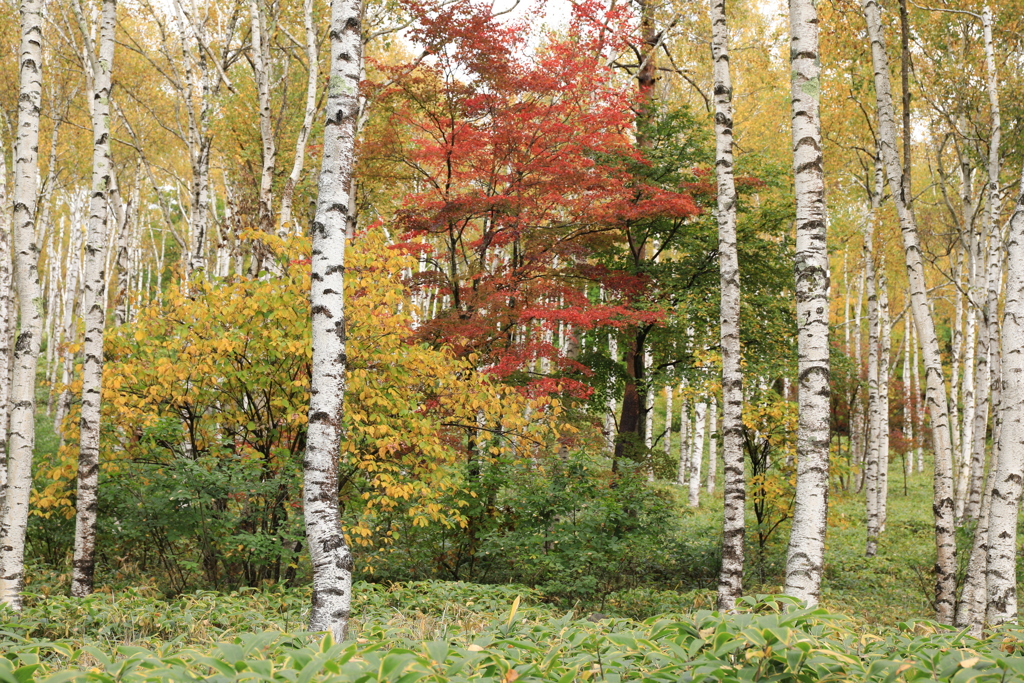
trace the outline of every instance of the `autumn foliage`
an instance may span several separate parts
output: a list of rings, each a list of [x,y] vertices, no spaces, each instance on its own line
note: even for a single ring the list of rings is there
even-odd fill
[[[479,364],[502,378],[529,369],[543,357],[554,373],[587,371],[573,356],[580,332],[604,325],[612,329],[660,319],[661,314],[636,307],[637,296],[651,285],[648,275],[598,262],[617,250],[628,249],[628,228],[653,219],[684,221],[698,214],[697,206],[685,187],[655,182],[641,171],[650,165],[636,143],[635,94],[632,82],[606,65],[613,44],[596,7],[578,6],[569,37],[538,33],[528,28],[532,17],[504,22],[492,15],[490,7],[460,2],[419,14],[416,37],[425,47],[425,58],[414,68],[404,64],[380,68],[380,84],[374,94],[377,109],[363,151],[363,163],[370,178],[401,180],[413,186],[396,212],[392,228],[421,254],[419,266],[411,276],[413,287],[436,299],[435,314],[419,325],[418,336],[434,343],[453,344],[461,355],[479,354]],[[590,388],[569,378],[554,384],[546,376],[529,379],[534,392],[567,391],[585,396]],[[563,345],[557,349],[550,331],[561,325]]]

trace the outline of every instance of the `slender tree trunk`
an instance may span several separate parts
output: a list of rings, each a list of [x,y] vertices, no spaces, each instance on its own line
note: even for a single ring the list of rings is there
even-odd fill
[[[260,229],[267,234],[273,231],[273,177],[276,164],[276,152],[271,111],[270,80],[270,53],[265,14],[261,0],[250,0],[252,57],[257,94],[262,152],[262,166],[258,198],[259,206],[258,218]]]
[[[1024,184],[1022,184],[1015,211],[1010,221],[1007,245],[1007,287],[1002,329],[1001,397],[1002,413],[999,454],[991,495],[988,537],[986,621],[992,626],[1017,619],[1016,573],[1018,513],[1024,469]],[[991,30],[988,22],[985,33]]]
[[[8,428],[11,392],[10,374],[11,370],[11,341],[12,287],[11,222],[12,216],[10,212],[6,159],[2,139],[0,139],[0,511],[2,511],[8,480]]]
[[[960,213],[963,233],[967,235],[965,260],[967,277],[966,316],[964,327],[964,367],[962,388],[962,415],[960,449],[958,453],[959,471],[964,479],[967,475],[964,466],[971,461],[975,440],[976,403],[977,389],[975,379],[978,375],[978,325],[982,318],[982,309],[977,305],[981,301],[984,284],[979,282],[979,273],[983,277],[985,273],[984,268],[979,268],[979,263],[983,263],[983,244],[975,227],[976,212],[973,195],[973,179],[974,171],[971,159],[962,153],[961,147],[957,145],[958,164],[960,180]],[[959,520],[963,511],[962,498],[958,497],[956,515]]]
[[[690,507],[699,507],[700,486],[702,482],[701,471],[705,441],[705,432],[707,425],[707,416],[708,404],[705,400],[695,405],[695,425],[688,485],[689,491],[688,502]]]
[[[911,188],[905,187],[902,166],[896,146],[896,133],[888,62],[877,0],[861,0],[871,45],[877,106],[879,145],[894,198],[903,236],[911,304],[920,337],[926,370],[927,395],[935,450],[933,511],[935,516],[936,558],[936,619],[946,625],[952,622],[955,604],[955,567],[956,544],[954,530],[954,505],[952,487],[952,459],[948,418],[948,407],[940,349],[929,304],[919,236],[914,215],[908,203]]]
[[[958,628],[969,627],[972,636],[981,638],[985,618],[986,596],[986,565],[988,550],[989,512],[991,499],[989,494],[993,487],[997,470],[994,462],[990,468],[979,518],[974,532],[972,548],[965,576],[965,582],[960,599],[957,604],[956,615],[954,623]]]
[[[854,345],[853,354],[855,371],[853,396],[851,401],[850,436],[851,464],[859,468],[856,489],[859,493],[864,483],[866,450],[867,446],[865,437],[867,424],[865,418],[867,410],[865,403],[861,398],[862,394],[861,377],[863,362],[863,345],[862,340],[863,334],[861,321],[863,309],[863,300],[866,293],[866,267],[858,283],[858,293],[855,311],[855,318],[856,326],[854,336]]]
[[[989,245],[986,281],[987,289],[985,316],[987,323],[989,358],[990,386],[1000,381],[1000,362],[998,308],[1002,278],[1002,265],[1003,247],[999,222],[1001,199],[999,179],[1000,172],[1001,117],[998,93],[998,80],[992,32],[992,11],[986,6],[983,11],[983,27],[986,56],[987,86],[991,111],[991,135],[989,148],[986,223]],[[972,521],[980,517],[981,492],[984,475],[984,448],[981,452],[975,451],[972,455],[966,514]],[[992,390],[992,411],[994,416],[999,415],[1000,406],[996,402],[996,391]]]
[[[827,520],[830,416],[829,277],[826,232],[826,215],[820,123],[820,67],[818,59],[818,19],[813,0],[790,0],[792,127],[796,205],[796,306],[798,322],[798,390],[799,420],[797,438],[797,481],[791,533],[787,557],[785,592],[811,606],[819,601]]]
[[[637,448],[642,442],[643,434],[645,402],[638,387],[644,377],[644,366],[643,339],[634,329],[629,335],[624,361],[626,373],[625,384],[621,406],[617,437],[613,459],[613,464],[627,457],[635,458]]]
[[[94,578],[102,384],[104,356],[103,348],[106,312],[106,280],[105,269],[107,230],[109,222],[108,201],[112,186],[112,166],[109,137],[111,71],[114,57],[116,20],[116,0],[103,0],[100,18],[98,56],[94,51],[89,38],[89,29],[76,0],[75,7],[93,69],[93,166],[83,291],[85,322],[83,377],[76,506],[75,540],[71,594],[76,597],[84,597],[92,592]]]
[[[951,445],[954,457],[954,470],[956,469],[957,455],[961,452],[959,441],[961,430],[961,424],[958,405],[958,398],[961,394],[961,378],[960,367],[964,355],[963,348],[963,295],[960,287],[963,258],[958,258],[958,253],[955,249],[952,254],[952,275],[956,290],[953,295],[955,301],[953,322],[952,320],[950,363],[951,372],[950,387],[950,407]]]
[[[66,276],[62,297],[63,308],[61,326],[62,333],[60,357],[61,365],[61,386],[54,413],[54,431],[60,436],[63,444],[63,422],[71,407],[72,394],[70,388],[74,358],[69,348],[76,340],[75,308],[79,301],[78,294],[81,282],[83,233],[80,226],[87,221],[84,215],[84,199],[76,194],[70,198],[71,223],[67,259],[65,270]]]
[[[665,454],[668,455],[671,453],[672,440],[672,429],[674,420],[673,409],[673,386],[668,384],[665,388],[666,403],[665,412],[664,449]]]
[[[911,326],[913,333],[913,357],[911,365],[912,389],[912,401],[911,406],[916,435],[915,445],[917,468],[918,473],[924,473],[924,453],[922,444],[924,439],[924,428],[921,413],[921,404],[919,344],[919,335],[915,323],[911,317]]]
[[[654,411],[655,404],[654,400],[655,396],[652,378],[648,370],[652,365],[652,353],[645,343],[645,348],[643,356],[644,372],[646,380],[643,385],[644,389],[644,424],[643,436],[645,449],[648,453],[653,445]]]
[[[297,137],[293,165],[282,192],[280,220],[281,229],[285,230],[292,226],[292,207],[295,188],[301,176],[304,164],[305,152],[317,108],[318,60],[316,32],[313,23],[313,0],[304,0],[303,11],[306,46],[306,60],[308,68],[307,88],[303,121]],[[297,234],[301,232],[301,227],[296,223],[293,231]]]
[[[720,609],[733,611],[743,588],[745,520],[745,466],[743,448],[744,431],[742,417],[743,403],[740,335],[740,278],[736,240],[736,194],[733,169],[733,111],[731,76],[729,62],[729,35],[725,0],[711,0],[712,48],[715,110],[717,205],[721,302],[720,309],[720,328],[722,355],[723,418],[722,423],[724,477],[724,514],[721,570],[719,578],[717,603]]]
[[[141,282],[137,259],[132,258],[134,235],[139,234],[138,218],[140,210],[141,159],[137,166],[131,197],[128,204],[117,222],[118,231],[116,264],[117,276],[117,291],[114,299],[115,303],[114,321],[116,326],[123,325],[131,319],[132,289],[131,282],[134,274],[137,282]],[[119,201],[117,197],[112,197],[112,202]]]
[[[879,533],[884,532],[886,527],[888,491],[890,419],[889,414],[890,361],[891,351],[891,325],[887,292],[887,280],[884,274],[884,256],[883,256],[878,283],[879,323],[880,327],[879,352],[879,446],[878,499]]]
[[[873,240],[882,187],[883,179],[880,172],[880,168],[876,167],[875,189],[871,192],[870,207],[864,238],[865,279],[866,283],[869,327],[868,342],[868,390],[867,411],[868,435],[865,455],[864,478],[867,525],[866,556],[873,557],[877,551],[877,541],[880,531],[879,508],[879,483],[881,412],[880,404],[879,345],[880,332],[877,287]]]
[[[903,385],[903,407],[902,424],[905,440],[905,456],[906,460],[905,467],[907,476],[914,472],[914,425],[912,409],[912,394],[910,364],[911,352],[911,347],[913,343],[912,333],[913,323],[908,315],[904,320],[904,348],[902,373]]]
[[[680,385],[680,406],[679,411],[681,424],[680,431],[679,458],[676,482],[679,486],[686,486],[689,471],[690,435],[690,425],[689,404],[684,395],[685,382]]]
[[[19,307],[19,334],[15,345],[11,400],[12,408],[8,484],[0,517],[0,601],[15,610],[21,610],[21,591],[24,580],[24,554],[32,477],[31,473],[34,444],[35,382],[42,324],[38,269],[38,249],[35,239],[35,214],[38,197],[38,145],[42,66],[42,4],[40,0],[22,0],[20,7],[21,23],[19,107],[14,163],[14,271]]]
[[[706,475],[706,491],[708,496],[713,496],[715,491],[715,484],[717,464],[718,436],[718,403],[716,397],[712,395],[708,415],[709,451],[707,472]]]
[[[312,607],[309,626],[312,631],[331,631],[336,642],[345,639],[351,605],[353,559],[342,531],[338,497],[338,461],[342,432],[343,402],[345,392],[346,348],[344,293],[344,257],[351,187],[355,162],[354,152],[359,108],[358,92],[362,60],[362,3],[358,0],[332,0],[331,32],[331,66],[324,143],[316,216],[312,228],[311,297],[313,354],[307,451],[304,463],[304,506],[307,542],[310,549],[313,572]]]
[[[613,377],[610,376],[608,380],[608,395],[606,407],[605,426],[605,436],[607,448],[610,453],[614,453],[617,439],[616,434],[616,424],[615,417],[617,410],[617,404],[615,396],[615,390],[616,384]],[[618,364],[619,358],[617,336],[613,333],[609,333],[608,337],[609,357],[614,364]]]

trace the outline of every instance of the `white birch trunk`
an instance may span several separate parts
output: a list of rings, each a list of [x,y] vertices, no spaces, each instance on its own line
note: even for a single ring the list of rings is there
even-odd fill
[[[24,580],[24,555],[32,475],[32,459],[35,440],[35,384],[42,323],[38,270],[38,249],[35,239],[34,217],[38,198],[38,145],[42,66],[42,2],[38,0],[21,0],[21,40],[19,54],[19,91],[17,136],[14,158],[13,224],[14,260],[14,277],[17,289],[20,331],[14,348],[11,400],[12,408],[8,484],[0,516],[0,601],[15,610],[21,610],[21,591]]]
[[[705,432],[707,425],[707,418],[708,404],[705,400],[695,405],[695,416],[694,435],[690,461],[690,467],[688,483],[688,503],[690,507],[699,507],[700,487],[702,482],[701,471],[705,441]]]
[[[881,196],[881,177],[876,166],[876,184],[871,196],[871,205],[867,219],[864,240],[865,274],[868,309],[868,363],[867,442],[864,465],[864,481],[867,524],[866,556],[872,557],[876,554],[878,536],[880,532],[879,501],[880,434],[881,424],[879,389],[879,342],[880,332],[877,289],[877,278],[875,270],[873,239],[878,206]]]
[[[271,60],[265,15],[261,0],[250,0],[252,57],[257,94],[262,152],[262,164],[258,199],[259,205],[258,214],[259,228],[266,233],[272,232],[274,223],[272,203],[273,197],[273,177],[276,164],[276,152],[271,111],[270,80]]]
[[[983,31],[985,40],[987,84],[991,113],[991,137],[989,146],[986,224],[986,232],[988,236],[988,256],[986,280],[987,291],[985,314],[987,329],[989,356],[989,385],[993,386],[1000,381],[1000,360],[998,308],[1002,282],[1002,268],[1003,246],[999,224],[1001,201],[999,178],[1000,171],[1001,118],[998,91],[998,81],[992,31],[992,11],[986,6],[983,12]],[[976,448],[972,455],[970,477],[968,486],[966,516],[972,520],[977,520],[980,514],[981,492],[984,475],[985,456],[983,445],[980,453]],[[1001,399],[1001,393],[993,388],[991,399],[992,414],[998,421],[1001,407],[997,401]]]
[[[906,446],[905,456],[906,460],[906,472],[908,476],[914,472],[914,450],[912,445],[914,440],[914,430],[911,401],[912,395],[910,365],[912,339],[912,322],[908,316],[904,320],[904,347],[902,372],[903,386],[903,409],[902,424]]]
[[[6,154],[0,137],[0,510],[2,510],[8,481],[8,427],[11,391],[10,375],[11,371],[10,357],[12,336],[12,290],[11,220],[6,161]]]
[[[317,87],[319,76],[316,32],[313,23],[313,0],[304,0],[303,9],[306,47],[306,60],[308,72],[306,97],[303,121],[296,142],[294,158],[292,168],[282,192],[281,203],[280,224],[282,230],[292,229],[295,234],[301,234],[302,230],[300,225],[292,225],[292,207],[295,188],[303,172],[305,153],[317,108]]]
[[[915,422],[917,434],[915,444],[917,468],[918,473],[924,473],[924,459],[922,442],[924,437],[924,427],[921,418],[920,364],[919,351],[920,347],[919,336],[915,322],[911,318],[911,325],[913,341],[912,347],[913,355],[911,366],[913,409],[913,415]]]
[[[858,293],[855,311],[855,320],[856,324],[853,341],[854,347],[853,352],[856,386],[851,405],[850,426],[850,439],[851,461],[854,466],[859,468],[859,475],[857,488],[858,492],[863,484],[864,474],[864,464],[866,449],[866,416],[867,408],[861,397],[862,393],[860,385],[863,359],[863,346],[862,341],[863,333],[861,321],[863,310],[863,301],[866,291],[866,268],[858,282]]]
[[[116,0],[103,0],[100,21],[98,54],[95,54],[88,38],[87,26],[76,1],[76,8],[90,58],[93,72],[93,163],[88,232],[85,247],[85,270],[83,284],[83,305],[85,321],[82,397],[77,486],[75,539],[71,593],[75,597],[84,597],[92,592],[94,578],[101,408],[106,300],[105,264],[109,215],[108,207],[109,193],[113,188],[109,130],[111,74],[114,56],[116,20]]]
[[[666,398],[665,411],[665,418],[664,441],[663,445],[666,455],[671,454],[672,438],[672,428],[674,420],[673,409],[673,386],[667,385],[664,389]]]
[[[722,423],[724,482],[722,561],[718,587],[717,602],[719,609],[733,611],[743,588],[745,523],[745,465],[743,449],[744,429],[742,419],[743,402],[740,336],[740,278],[736,240],[736,194],[733,169],[733,112],[731,76],[729,62],[729,34],[725,0],[711,0],[712,46],[715,114],[717,209],[720,277],[720,334],[722,353],[723,418]]]
[[[690,419],[688,402],[684,396],[683,391],[685,384],[680,384],[680,406],[679,410],[681,423],[680,432],[679,457],[676,483],[680,486],[686,486],[690,462],[689,455],[690,451],[689,447],[690,441]]]
[[[614,453],[617,428],[616,422],[617,406],[615,395],[615,383],[614,378],[610,376],[608,380],[608,393],[604,425],[606,446],[609,453]],[[608,338],[609,356],[613,364],[617,364],[619,360],[617,337],[614,333],[609,333]],[[431,319],[437,313],[432,310]],[[438,299],[435,295],[434,302]]]
[[[808,605],[815,605],[819,600],[827,517],[830,420],[829,278],[826,236],[826,215],[820,122],[820,66],[818,58],[818,22],[816,8],[812,0],[790,0],[792,131],[794,178],[796,201],[796,305],[798,324],[798,392],[799,418],[797,438],[797,481],[790,540],[787,556],[785,592]]]
[[[312,228],[311,297],[313,357],[307,450],[304,465],[304,509],[307,540],[313,569],[313,583],[310,631],[330,631],[337,643],[345,639],[351,605],[353,559],[341,526],[338,496],[338,461],[341,442],[346,365],[346,342],[344,296],[344,257],[350,197],[355,161],[355,142],[359,109],[358,91],[362,61],[362,3],[358,0],[332,0],[331,29],[331,55],[323,159],[320,175],[316,216]]]
[[[982,637],[986,608],[986,565],[988,554],[989,513],[991,504],[990,492],[994,485],[997,468],[994,463],[990,467],[978,522],[974,532],[972,548],[967,567],[964,586],[957,606],[954,625],[960,628],[969,627],[971,635],[978,638]]]
[[[890,426],[889,417],[889,391],[891,344],[891,325],[887,292],[887,280],[884,274],[884,256],[878,279],[878,294],[880,337],[879,342],[879,452],[878,475],[878,526],[880,534],[885,531],[887,519]]]
[[[1024,468],[1024,189],[1022,189],[1009,225],[1007,245],[1007,287],[1002,329],[1001,396],[1002,414],[999,453],[991,495],[988,537],[986,622],[992,626],[1017,619],[1016,573],[1018,512]]]
[[[655,394],[650,371],[652,363],[652,354],[649,348],[645,348],[643,358],[645,376],[644,405],[645,410],[644,423],[644,445],[649,452],[653,445],[654,412],[655,402]]]
[[[947,401],[940,349],[929,304],[919,236],[914,216],[908,204],[909,187],[903,187],[904,175],[898,150],[889,69],[877,0],[862,0],[872,54],[878,122],[879,147],[895,202],[903,237],[911,305],[918,330],[926,369],[927,396],[935,448],[933,513],[935,518],[936,556],[936,619],[945,624],[952,623],[955,597],[955,566],[956,544],[954,530],[954,505],[952,487],[952,461]]]
[[[973,168],[970,159],[961,154],[958,146],[959,163],[962,230],[969,235],[966,252],[967,289],[964,331],[963,381],[961,388],[962,404],[960,446],[958,461],[961,465],[960,472],[965,476],[963,465],[970,462],[975,444],[974,434],[976,402],[976,388],[975,384],[978,323],[981,317],[981,310],[977,304],[982,298],[978,287],[979,263],[983,258],[981,254],[982,243],[975,228],[975,209],[973,201]]]
[[[950,390],[950,407],[951,445],[955,464],[960,451],[960,437],[961,427],[958,398],[961,390],[961,374],[960,369],[963,356],[963,297],[960,285],[962,260],[957,257],[955,250],[952,256],[952,272],[955,289],[953,296],[955,301],[954,316],[952,323],[950,365],[951,369]]]
[[[709,451],[706,478],[706,492],[708,496],[713,496],[715,491],[715,484],[717,464],[718,436],[718,403],[716,397],[712,395],[708,415]]]
[[[63,422],[70,409],[72,397],[70,387],[73,364],[73,356],[67,347],[74,343],[76,335],[75,312],[81,280],[83,234],[81,227],[85,220],[83,199],[76,194],[69,198],[71,220],[67,259],[65,270],[66,274],[62,297],[61,344],[62,348],[58,354],[61,362],[60,391],[57,398],[54,414],[54,430],[61,438],[63,444]]]

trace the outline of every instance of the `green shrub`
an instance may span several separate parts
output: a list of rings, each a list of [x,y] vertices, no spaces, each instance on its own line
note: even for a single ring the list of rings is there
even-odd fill
[[[876,635],[864,634],[848,620],[819,609],[799,609],[788,599],[765,596],[742,601],[743,612],[731,615],[704,610],[685,617],[655,617],[641,623],[626,619],[575,620],[571,613],[559,618],[521,610],[516,602],[491,617],[485,627],[471,631],[450,629],[443,639],[410,637],[410,630],[379,623],[362,630],[356,640],[338,644],[312,634],[271,632],[243,633],[211,646],[186,648],[173,641],[151,649],[118,644],[105,648],[79,643],[30,640],[8,633],[0,635],[0,679],[7,683],[129,682],[258,681],[289,683],[437,683],[483,681],[487,683],[673,681],[948,681],[954,683],[1024,680],[1024,658],[1015,654],[1024,632],[1010,627],[981,642],[927,622],[909,622]],[[449,588],[439,585],[418,590],[447,592]],[[455,586],[452,594],[471,589]]]

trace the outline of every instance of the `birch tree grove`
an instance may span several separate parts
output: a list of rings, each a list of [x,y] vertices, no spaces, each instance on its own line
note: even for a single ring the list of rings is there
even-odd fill
[[[105,266],[110,197],[113,188],[110,143],[110,110],[111,76],[115,50],[116,0],[103,0],[100,17],[98,54],[93,48],[89,29],[77,0],[75,8],[93,75],[92,109],[93,155],[92,187],[86,244],[83,296],[86,327],[83,347],[84,355],[76,507],[75,545],[71,594],[81,598],[92,592],[95,562],[97,496],[100,450],[100,430],[104,356],[104,334],[106,319],[106,271]]]
[[[316,216],[312,227],[311,296],[313,350],[308,434],[304,470],[304,504],[306,533],[313,569],[313,585],[310,630],[331,632],[338,643],[345,638],[351,606],[353,559],[341,527],[338,503],[338,457],[341,443],[346,364],[346,336],[344,294],[344,273],[346,232],[355,162],[355,143],[359,106],[358,89],[362,67],[362,3],[358,0],[332,0],[330,32],[331,52],[323,158],[320,174]]]
[[[782,591],[794,632],[819,631],[821,609],[846,611],[881,634],[878,653],[920,637],[883,624],[930,617],[965,630],[928,634],[945,652],[930,670],[907,651],[891,658],[939,680],[953,663],[963,679],[1013,663],[992,630],[1016,619],[1024,468],[1024,202],[1018,183],[1024,158],[1024,15],[1008,0],[960,6],[926,0],[788,1],[788,31],[758,2],[707,0],[699,12],[669,0],[493,2],[474,0],[12,0],[0,3],[0,66],[0,409],[0,609],[21,609],[14,632],[0,626],[0,679],[11,632],[92,642],[70,615],[142,643],[176,619],[121,624],[123,600],[165,615],[163,595],[255,602],[287,630],[308,598],[302,625],[337,643],[378,639],[377,610],[409,589],[362,600],[363,583],[424,586],[430,619],[447,627],[449,598],[483,613],[521,592],[526,606],[480,632],[509,634],[557,606],[645,619],[714,585],[723,625],[774,618],[760,594]],[[761,659],[760,674],[807,674],[776,645],[723,655],[738,676]],[[14,678],[47,677],[56,658],[42,655]],[[192,637],[220,639],[222,619]],[[597,617],[580,632],[607,636]]]
[[[7,466],[7,486],[0,515],[0,602],[16,610],[21,610],[21,592],[24,580],[24,557],[30,493],[32,485],[32,463],[35,440],[35,383],[42,325],[35,218],[38,196],[38,146],[42,80],[42,3],[38,0],[23,0],[21,4],[21,40],[19,54],[20,70],[17,137],[14,153],[14,223],[13,227],[14,271],[19,310],[19,330],[14,350],[11,398],[10,450]]]
[[[956,544],[954,532],[954,504],[952,490],[952,458],[948,406],[940,351],[925,283],[920,240],[913,212],[908,205],[907,199],[910,188],[904,186],[904,175],[898,150],[888,61],[877,1],[863,0],[862,4],[871,48],[877,111],[879,148],[897,211],[903,240],[912,309],[919,336],[926,372],[926,392],[935,449],[933,513],[935,518],[936,562],[936,616],[941,623],[952,623],[955,604],[955,566]]]
[[[785,592],[810,605],[816,605],[820,597],[828,507],[830,422],[829,272],[826,236],[826,216],[823,160],[821,151],[820,76],[817,11],[812,0],[790,0],[790,36],[793,161],[796,202],[796,308],[798,331],[798,387],[799,421],[797,440],[797,480],[792,527],[787,557]]]
[[[741,365],[739,320],[740,314],[740,277],[736,240],[736,193],[733,170],[733,121],[732,88],[729,63],[729,35],[725,0],[711,0],[713,75],[714,79],[718,233],[721,300],[720,311],[723,407],[722,430],[724,477],[724,517],[721,570],[718,588],[718,608],[733,611],[742,592],[745,527],[744,511],[745,495],[743,404],[743,379]]]

